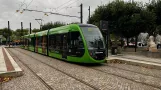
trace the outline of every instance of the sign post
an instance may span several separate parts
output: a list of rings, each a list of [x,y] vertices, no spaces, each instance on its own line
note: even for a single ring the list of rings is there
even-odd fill
[[[101,31],[106,33],[106,42],[105,40],[106,44],[106,55],[108,58],[108,46],[109,34],[108,25],[108,21],[101,20],[100,23],[100,27]]]

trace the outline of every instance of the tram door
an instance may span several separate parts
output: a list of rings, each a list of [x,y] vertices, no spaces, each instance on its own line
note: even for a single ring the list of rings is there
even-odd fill
[[[68,59],[67,58],[67,34],[63,34],[62,41],[62,58]]]
[[[43,36],[42,47],[42,53],[45,54],[46,54],[46,37],[48,36]]]
[[[36,37],[36,43],[35,48],[35,52],[38,52],[38,37]]]

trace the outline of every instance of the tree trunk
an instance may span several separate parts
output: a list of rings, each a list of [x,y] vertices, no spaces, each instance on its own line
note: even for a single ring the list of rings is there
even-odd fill
[[[127,47],[129,46],[129,42],[128,44],[129,38],[127,38]]]
[[[138,36],[135,36],[135,51],[136,53],[137,46]]]

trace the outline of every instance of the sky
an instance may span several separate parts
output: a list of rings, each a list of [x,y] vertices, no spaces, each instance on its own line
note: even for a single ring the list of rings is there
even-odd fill
[[[54,15],[53,14],[51,15],[48,14],[48,16],[44,15],[44,13],[36,12],[23,11],[22,15],[20,12],[22,12],[23,9],[27,9],[38,10],[46,12],[55,12],[63,14],[66,14],[74,16],[80,16],[80,7],[79,7],[82,2],[83,6],[83,21],[84,25],[87,21],[88,17],[88,11],[89,5],[91,8],[91,15],[97,7],[101,5],[106,4],[113,1],[114,0],[0,0],[0,28],[4,28],[7,27],[8,21],[10,21],[10,27],[13,31],[14,30],[21,28],[21,22],[23,22],[23,28],[29,28],[29,24],[31,21],[32,25],[32,29],[35,28],[40,28],[40,24],[34,19],[43,19],[42,23],[53,22],[59,21],[67,23],[76,22],[80,22],[80,19],[78,18],[73,17],[69,17]],[[149,2],[149,0],[133,0],[146,3],[144,2]],[[18,12],[16,12],[16,10],[21,10]],[[124,0],[127,1],[129,0]]]

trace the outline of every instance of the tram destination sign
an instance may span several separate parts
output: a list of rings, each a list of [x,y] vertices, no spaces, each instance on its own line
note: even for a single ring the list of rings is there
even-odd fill
[[[108,21],[101,20],[100,23],[100,29],[103,31],[107,31],[108,29]]]

